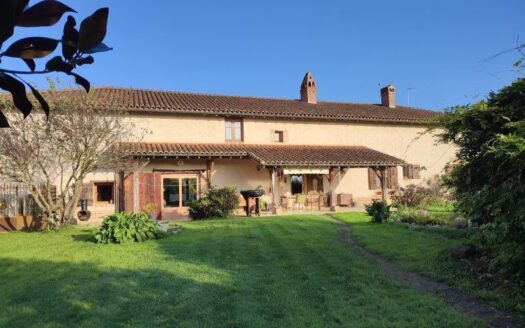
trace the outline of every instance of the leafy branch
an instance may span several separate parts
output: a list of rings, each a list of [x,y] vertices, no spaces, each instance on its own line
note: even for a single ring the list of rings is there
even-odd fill
[[[90,82],[73,71],[79,66],[94,64],[93,54],[113,50],[102,42],[106,35],[109,8],[100,8],[82,21],[78,30],[75,18],[69,14],[64,25],[62,39],[57,39],[45,37],[31,37],[23,38],[14,42],[4,51],[0,51],[0,63],[3,57],[20,58],[28,67],[29,71],[13,70],[0,67],[0,89],[7,91],[11,94],[15,107],[26,117],[32,112],[33,106],[27,95],[26,86],[29,88],[46,114],[49,115],[49,106],[43,96],[30,84],[18,75],[27,75],[46,74],[54,72],[64,73],[75,78],[75,82],[89,92]],[[63,15],[69,12],[76,13],[73,9],[56,0],[43,0],[29,7],[29,0],[1,0],[0,5],[0,50],[5,42],[13,36],[15,27],[29,27],[52,26],[59,22]],[[60,43],[62,47],[62,56],[56,56],[47,61],[43,70],[36,70],[36,59],[47,57],[55,51]],[[0,110],[0,128],[9,127],[9,123],[5,115]]]

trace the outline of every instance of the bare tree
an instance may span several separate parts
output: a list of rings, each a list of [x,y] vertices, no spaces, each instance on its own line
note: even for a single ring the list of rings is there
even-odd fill
[[[117,170],[128,165],[126,148],[121,146],[121,142],[140,141],[146,132],[135,128],[124,111],[99,105],[95,98],[78,90],[70,91],[55,91],[52,87],[46,96],[56,111],[54,115],[34,114],[25,118],[17,112],[11,103],[5,100],[0,103],[0,108],[9,114],[12,129],[0,129],[0,175],[15,181],[25,183],[31,187],[35,200],[52,223],[58,226],[68,222],[72,219],[80,197],[83,181],[89,173],[98,170]],[[57,189],[57,197],[53,197],[51,190],[54,185]]]

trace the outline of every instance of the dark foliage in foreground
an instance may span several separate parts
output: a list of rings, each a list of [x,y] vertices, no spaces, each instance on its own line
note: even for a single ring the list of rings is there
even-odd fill
[[[491,259],[491,269],[509,278],[525,279],[525,97],[525,79],[519,79],[496,93],[491,93],[487,100],[470,106],[452,108],[433,126],[442,130],[440,136],[443,141],[450,141],[458,145],[457,157],[458,161],[446,183],[455,190],[458,207],[469,218],[480,226],[479,232],[476,237],[477,247]]]
[[[95,62],[92,54],[112,50],[102,42],[105,37],[109,11],[108,7],[99,9],[81,22],[79,29],[75,28],[77,24],[74,17],[69,15],[63,29],[63,34],[60,39],[45,37],[28,37],[15,41],[6,49],[2,51],[2,46],[14,33],[15,27],[39,27],[56,25],[65,13],[76,11],[60,2],[53,0],[45,0],[28,7],[29,0],[1,0],[0,5],[0,64],[2,57],[19,58],[25,62],[28,67],[29,71],[17,71],[0,67],[0,89],[10,92],[15,107],[26,117],[32,112],[33,106],[26,93],[26,86],[29,88],[45,113],[49,115],[50,107],[42,95],[20,75],[45,74],[52,72],[60,72],[74,77],[76,83],[80,85],[89,93],[90,85],[88,80],[74,72],[77,67]],[[43,70],[38,70],[35,60],[51,55],[60,43],[62,47],[62,56],[56,56],[47,61]],[[7,117],[0,111],[0,128],[10,127]]]

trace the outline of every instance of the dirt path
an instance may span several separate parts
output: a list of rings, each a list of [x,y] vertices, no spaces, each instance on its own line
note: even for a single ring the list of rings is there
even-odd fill
[[[406,283],[411,287],[421,291],[427,292],[436,296],[460,312],[470,314],[487,322],[492,327],[522,327],[517,323],[511,320],[511,315],[493,308],[485,304],[481,303],[466,296],[457,289],[440,282],[435,281],[420,274],[402,269],[395,264],[382,258],[372,253],[361,246],[354,240],[351,230],[348,224],[341,222],[329,215],[327,215],[328,220],[332,221],[340,227],[344,241],[350,248],[358,254],[372,261],[383,271],[397,279]]]

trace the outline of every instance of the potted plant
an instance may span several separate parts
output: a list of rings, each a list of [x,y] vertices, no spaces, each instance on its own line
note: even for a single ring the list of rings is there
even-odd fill
[[[169,222],[167,221],[163,222],[159,222],[159,224],[158,231],[162,232],[167,233],[169,229]]]
[[[157,220],[157,211],[156,207],[154,203],[149,203],[145,205],[145,206],[142,210],[142,212],[146,214],[153,220]]]
[[[262,206],[261,204],[262,209],[264,212],[268,212],[269,208],[269,205],[267,201],[266,200],[262,200]]]

